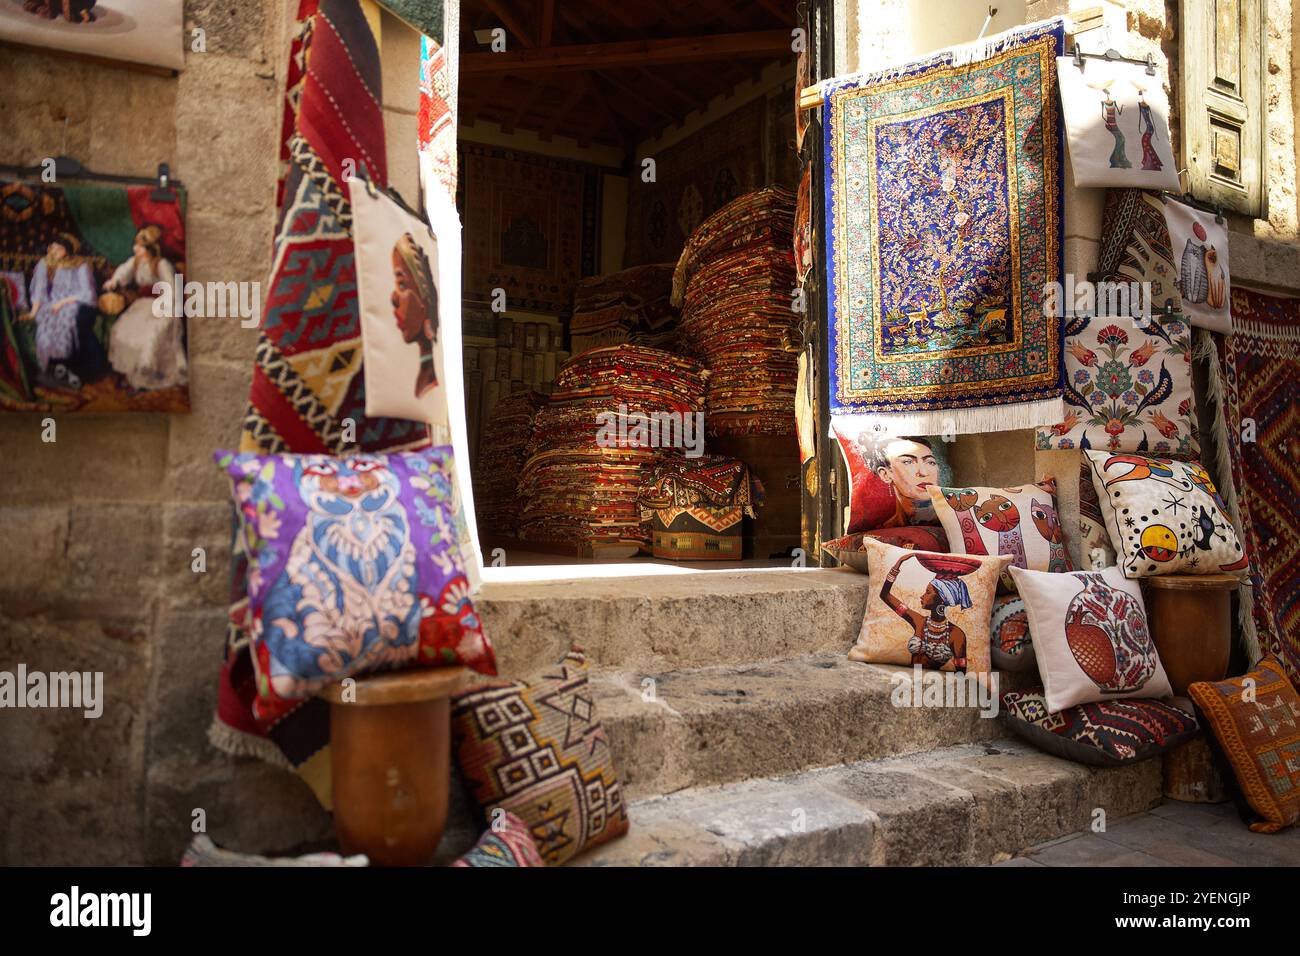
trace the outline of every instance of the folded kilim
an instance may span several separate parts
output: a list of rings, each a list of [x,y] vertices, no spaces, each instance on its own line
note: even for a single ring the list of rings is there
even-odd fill
[[[1062,139],[1056,87],[1056,58],[1063,50],[1064,22],[1059,17],[889,70],[830,81],[824,103],[827,294],[829,306],[831,416],[873,415],[901,433],[978,432],[1057,424],[1064,419],[1060,321],[1045,313],[1046,286],[1062,278]]]
[[[709,434],[791,434],[794,430],[794,398],[797,380],[797,326],[801,314],[794,309],[795,275],[793,257],[794,193],[773,185],[738,198],[702,222],[688,241],[674,273],[674,300],[682,302],[679,337],[683,351],[698,356],[710,372],[706,395],[706,426]]]
[[[761,493],[744,462],[725,456],[710,455],[697,458],[672,459],[657,465],[640,497],[643,516],[648,520],[654,510],[669,508],[692,508],[701,506],[714,508],[739,507],[750,517],[754,516],[754,506],[761,503]]]
[[[641,518],[638,499],[658,463],[683,454],[680,447],[661,447],[676,436],[660,434],[659,447],[638,445],[633,428],[639,415],[691,416],[704,406],[705,373],[695,361],[645,347],[623,345],[591,349],[571,360],[558,374],[549,403],[535,415],[531,453],[521,472],[519,486],[523,504],[519,537],[528,541],[648,545],[650,535]]]
[[[281,201],[271,271],[248,406],[240,444],[241,451],[341,454],[348,450],[389,451],[427,446],[427,427],[412,421],[366,417],[351,215],[344,170],[355,165],[355,174],[386,188],[387,177],[379,50],[357,0],[300,0],[284,104],[282,160],[287,164],[277,190]],[[232,564],[232,597],[226,655],[218,695],[218,713],[209,736],[214,744],[227,752],[257,756],[295,768],[327,807],[330,801],[327,704],[314,697],[271,724],[253,716],[254,674],[249,654],[248,606],[244,586],[247,567],[237,535]]]
[[[590,348],[627,342],[661,348],[672,344],[676,336],[677,311],[670,300],[674,265],[670,264],[649,264],[606,275],[581,279],[575,290],[573,313],[570,323],[571,349],[576,355]]]
[[[1234,285],[1231,294],[1232,333],[1215,337],[1222,376],[1222,394],[1214,425],[1219,441],[1226,444],[1246,551],[1250,557],[1254,623],[1260,652],[1275,656],[1293,682],[1300,686],[1300,530],[1300,366],[1300,299],[1274,297]]]
[[[510,395],[500,400],[493,408],[480,436],[478,459],[473,472],[475,511],[481,537],[495,535],[511,537],[517,535],[522,509],[518,486],[520,473],[526,461],[536,412],[547,404],[548,397],[542,393],[526,391]]]

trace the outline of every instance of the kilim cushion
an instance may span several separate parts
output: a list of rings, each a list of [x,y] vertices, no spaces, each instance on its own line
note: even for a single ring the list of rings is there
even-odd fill
[[[450,865],[454,867],[471,868],[502,867],[541,867],[546,865],[538,852],[536,843],[528,826],[515,815],[504,811],[493,813],[495,819],[473,848]]]
[[[248,565],[247,582],[259,717],[272,720],[334,680],[373,671],[405,667],[463,665],[495,675],[494,654],[472,603],[460,549],[460,509],[455,497],[450,448],[444,446],[405,454],[300,455],[217,452],[215,458],[230,480]]]
[[[584,655],[575,647],[562,661],[525,680],[481,685],[462,693],[452,703],[452,729],[459,765],[475,798],[489,820],[498,807],[515,815],[527,825],[547,865],[561,864],[588,848],[626,833],[629,819],[603,727],[596,712]]]
[[[1008,565],[1010,557],[983,557],[932,553],[901,548],[868,538],[866,544],[870,579],[866,612],[858,640],[848,653],[850,660],[884,664],[919,665],[927,668],[985,673],[990,672],[989,626],[998,576]]]
[[[1156,700],[1138,699],[1088,703],[1053,712],[1049,710],[1041,688],[1007,693],[1002,698],[1004,711],[1013,732],[1046,752],[1072,761],[1098,766],[1112,766],[1141,761],[1158,755],[1192,738],[1199,728],[1194,716],[1176,707]]]
[[[1275,659],[1267,659],[1243,676],[1219,682],[1194,682],[1187,691],[1231,766],[1242,795],[1257,818],[1249,826],[1255,832],[1274,833],[1300,820],[1300,697]]]
[[[1055,712],[1079,704],[1127,698],[1157,698],[1171,696],[1172,691],[1147,624],[1145,608],[1138,582],[1126,580],[1116,567],[1097,572],[1050,573],[1011,568],[1025,603],[1031,637],[1048,708]]]

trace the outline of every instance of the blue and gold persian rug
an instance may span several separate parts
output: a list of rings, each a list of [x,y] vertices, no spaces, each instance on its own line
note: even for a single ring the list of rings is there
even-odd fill
[[[827,84],[823,114],[826,200],[830,222],[826,235],[830,329],[831,415],[871,415],[906,433],[979,432],[1055,424],[1064,418],[1059,319],[1044,313],[1045,285],[1062,280],[1063,147],[1056,87],[1056,58],[1064,48],[1064,22],[1056,18],[886,71],[842,78]]]

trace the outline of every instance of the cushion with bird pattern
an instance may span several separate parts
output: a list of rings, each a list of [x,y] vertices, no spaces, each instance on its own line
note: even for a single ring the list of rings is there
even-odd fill
[[[1086,453],[1103,520],[1123,574],[1129,578],[1176,574],[1227,573],[1241,577],[1248,573],[1248,560],[1217,487],[1200,463],[1134,454],[1091,451]]]

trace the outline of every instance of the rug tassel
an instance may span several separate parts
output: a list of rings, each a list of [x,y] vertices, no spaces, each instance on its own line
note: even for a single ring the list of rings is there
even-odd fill
[[[287,770],[293,769],[286,757],[272,741],[239,731],[224,723],[219,719],[214,719],[210,724],[207,735],[210,743],[217,749],[231,756],[256,758]]]
[[[1207,329],[1197,329],[1193,358],[1205,362],[1207,371],[1207,399],[1214,436],[1216,477],[1239,541],[1246,547],[1231,463],[1222,373],[1212,335]],[[1243,648],[1252,666],[1262,658],[1262,651],[1253,616],[1253,585],[1247,576],[1238,587],[1238,621]]]
[[[881,412],[877,413],[832,415],[832,423],[846,434],[879,427],[893,435],[955,435],[1030,429],[1059,423],[1065,419],[1064,398],[1055,397],[1035,401],[970,408],[939,409],[914,412]]]
[[[912,72],[940,64],[946,64],[956,67],[985,61],[998,54],[1018,47],[1041,36],[1058,25],[1063,29],[1068,29],[1066,18],[1058,16],[1044,21],[1016,27],[995,35],[965,44],[948,48],[927,58],[873,71],[850,74],[823,81],[823,102],[829,102],[833,93],[847,86],[873,85],[898,79]]]

